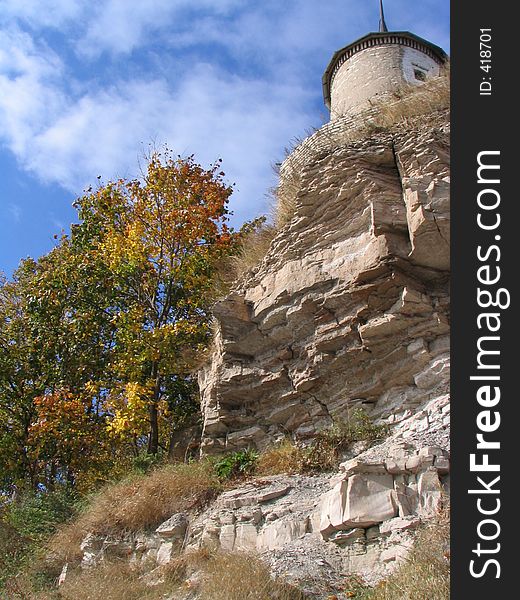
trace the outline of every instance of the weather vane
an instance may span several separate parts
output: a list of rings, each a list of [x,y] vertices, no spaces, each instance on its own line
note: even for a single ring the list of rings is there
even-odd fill
[[[379,0],[380,6],[380,12],[379,31],[382,32],[387,32],[388,30],[385,20],[383,2],[383,0]]]

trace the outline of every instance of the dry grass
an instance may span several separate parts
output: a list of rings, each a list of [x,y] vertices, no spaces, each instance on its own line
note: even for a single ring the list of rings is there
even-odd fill
[[[235,553],[221,553],[212,555],[206,549],[187,553],[178,557],[163,567],[157,569],[152,573],[148,573],[124,561],[104,562],[91,569],[74,568],[70,570],[62,586],[39,593],[20,582],[16,587],[11,587],[9,600],[160,600],[166,598],[185,597],[187,592],[196,590],[198,600],[304,600],[305,596],[296,588],[280,580],[273,580],[268,567],[256,555]]]
[[[253,555],[233,553],[222,553],[213,557],[205,566],[200,593],[200,600],[304,600],[302,592],[284,582],[272,579],[268,567],[259,559]]]
[[[330,471],[336,469],[341,461],[343,452],[357,442],[364,442],[371,444],[385,438],[389,432],[387,426],[374,424],[362,409],[356,409],[351,412],[346,420],[338,420],[331,426],[322,430],[316,434],[314,440],[306,447],[299,446],[288,439],[277,445],[263,452],[258,459],[255,472],[262,475],[288,474]]]
[[[450,523],[447,508],[433,523],[419,532],[413,548],[406,562],[387,580],[380,584],[366,596],[366,600],[448,600],[450,596],[450,580],[449,547]]]
[[[257,463],[256,474],[261,475],[296,474],[301,472],[305,456],[304,450],[296,445],[287,438],[283,442],[263,452],[259,457]]]
[[[144,580],[140,579],[139,573],[123,562],[105,563],[93,569],[78,570],[70,574],[63,585],[59,589],[59,598],[65,600],[149,600],[161,598],[159,590],[148,586]]]
[[[260,263],[267,253],[274,237],[276,233],[275,227],[266,224],[245,236],[239,254],[231,258],[234,280],[251,270]]]
[[[315,159],[336,148],[358,142],[376,133],[390,131],[395,128],[401,131],[408,127],[413,127],[422,121],[421,117],[449,109],[450,103],[450,70],[448,65],[441,76],[430,80],[419,86],[413,85],[405,86],[395,92],[393,99],[375,100],[367,110],[358,115],[356,120],[340,134],[327,134],[325,130],[319,130],[318,135],[324,139],[328,138],[327,143],[314,151]],[[275,227],[279,229],[293,218],[296,207],[296,198],[301,186],[301,165],[292,165],[290,160],[281,166],[283,175],[275,192],[275,200],[273,208]],[[303,141],[290,150],[296,154]]]
[[[226,296],[231,290],[235,283],[258,266],[269,250],[272,241],[277,232],[276,227],[263,223],[247,233],[244,233],[238,250],[235,254],[222,259],[214,276],[212,286],[211,297],[212,301],[216,301]],[[204,358],[197,363],[199,367],[205,362]]]
[[[381,129],[388,129],[398,125],[405,124],[415,118],[450,108],[450,88],[449,67],[443,76],[435,78],[420,86],[411,85],[398,91],[396,100],[392,102],[384,102],[379,105],[377,114],[367,124],[368,130]]]
[[[276,229],[279,230],[293,219],[296,209],[296,197],[301,185],[301,173],[294,170],[286,174],[280,180],[278,187],[273,191],[273,199],[271,207],[272,218]]]
[[[118,535],[128,532],[136,532],[150,529],[157,526],[176,512],[194,509],[203,505],[214,496],[220,485],[209,462],[185,463],[164,466],[144,475],[135,477],[106,487],[91,499],[87,509],[76,519],[65,526],[52,538],[50,544],[51,550],[62,560],[73,561],[79,557],[79,544],[86,534],[91,532],[97,535]]]

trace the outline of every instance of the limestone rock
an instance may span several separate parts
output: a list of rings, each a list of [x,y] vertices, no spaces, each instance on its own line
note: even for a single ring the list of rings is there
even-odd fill
[[[409,517],[397,517],[389,520],[381,524],[379,530],[381,534],[387,534],[391,533],[395,531],[401,531],[405,530],[414,529],[418,527],[421,523],[421,519],[415,516]]]
[[[334,532],[328,540],[340,545],[353,543],[361,540],[365,540],[366,536],[365,529],[359,528],[344,531],[340,530],[341,531]]]
[[[173,539],[183,539],[188,525],[188,518],[186,513],[177,513],[161,524],[155,531],[162,538]]]
[[[442,499],[443,489],[436,469],[433,467],[420,474],[418,481],[418,491],[420,499],[420,506],[419,513],[425,515],[432,516],[436,514],[442,505]]]
[[[244,523],[236,526],[234,550],[239,551],[249,551],[256,548],[258,535],[256,526],[254,524]]]
[[[281,547],[297,539],[302,537],[307,533],[308,527],[308,517],[303,520],[299,519],[290,518],[282,520],[277,520],[266,526],[262,531],[257,544],[258,549],[272,549]]]
[[[393,477],[389,474],[382,475],[374,474],[354,474],[338,484],[333,489],[325,498],[322,507],[322,516],[320,524],[320,529],[325,538],[336,529],[345,529],[362,527],[367,528],[397,515],[397,507],[394,497]]]
[[[57,584],[58,586],[59,587],[65,583],[67,577],[68,569],[68,563],[66,563],[63,567],[58,578]]]
[[[338,142],[300,164],[294,194],[294,217],[277,235],[262,263],[238,282],[230,295],[217,303],[214,311],[217,328],[212,354],[199,375],[204,423],[201,446],[203,453],[219,453],[252,446],[261,450],[288,434],[306,440],[335,419],[346,419],[351,409],[361,405],[372,417],[396,426],[403,425],[431,402],[449,392],[449,128],[444,115],[434,115],[412,127],[379,134],[347,145]],[[407,432],[408,438],[420,440],[434,426],[447,440],[449,423],[425,412]]]
[[[278,498],[287,494],[290,489],[290,486],[268,486],[263,488],[259,488],[255,487],[235,490],[229,492],[225,492],[222,496],[221,501],[225,507],[234,509],[246,506],[250,506],[269,501]]]
[[[172,557],[173,543],[171,542],[163,542],[159,548],[156,557],[156,561],[158,565],[162,565],[166,564],[170,561]]]
[[[391,475],[354,475],[349,479],[343,519],[343,524],[347,526],[357,526],[368,527],[396,516],[397,512],[393,492],[393,479]]]

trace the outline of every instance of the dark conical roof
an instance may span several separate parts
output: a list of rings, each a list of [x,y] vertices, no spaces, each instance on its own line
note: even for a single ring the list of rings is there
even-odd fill
[[[379,28],[379,32],[388,32],[388,29],[385,20],[384,9],[383,4],[383,0],[380,0],[380,15]]]

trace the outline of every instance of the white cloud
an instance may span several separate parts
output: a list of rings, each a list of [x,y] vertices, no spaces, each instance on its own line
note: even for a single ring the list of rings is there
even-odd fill
[[[277,82],[258,76],[239,77],[217,66],[193,61],[183,76],[172,81],[161,75],[152,80],[137,76],[115,79],[110,85],[82,80],[71,76],[62,60],[47,46],[12,25],[0,38],[0,137],[15,155],[22,166],[47,183],[57,183],[76,194],[95,181],[98,174],[108,179],[135,176],[138,172],[137,163],[151,141],[161,144],[167,142],[173,150],[182,154],[195,153],[198,160],[207,165],[221,156],[230,181],[238,182],[234,202],[236,213],[243,216],[262,209],[266,188],[274,182],[270,162],[279,158],[286,142],[310,123],[309,95],[296,80]],[[109,0],[82,40],[102,48],[103,32],[107,32],[110,22],[118,21],[122,33],[111,35],[109,44],[122,50],[130,37],[136,45],[148,26],[163,22],[173,5],[177,11],[188,5],[187,0],[172,2],[158,0],[146,18],[136,2],[128,17],[123,9],[129,3]],[[212,19],[238,2],[230,0],[203,14],[205,19]],[[25,18],[36,18],[29,3],[23,14]],[[239,51],[242,47],[236,31],[234,44]],[[70,13],[64,9],[59,15],[64,21]],[[92,38],[95,23],[99,40]],[[247,38],[248,32],[244,29],[241,34]]]
[[[135,176],[138,172],[137,162],[151,140],[161,144],[166,142],[178,153],[196,153],[197,159],[207,164],[222,156],[229,179],[238,182],[238,213],[244,213],[262,203],[264,191],[271,177],[270,161],[278,157],[285,142],[307,124],[310,117],[303,108],[307,95],[302,89],[289,85],[273,85],[267,80],[241,78],[207,64],[194,64],[186,76],[173,84],[164,79],[146,80],[137,78],[117,81],[106,87],[96,86],[90,91],[70,77],[59,57],[46,45],[36,43],[28,34],[12,28],[0,34],[0,137],[15,155],[22,166],[47,183],[57,183],[77,195],[99,175],[106,179]],[[75,93],[71,89],[84,90]]]
[[[280,155],[280,150],[296,129],[301,130],[311,117],[303,110],[293,111],[292,102],[305,98],[305,92],[287,86],[273,90],[267,82],[242,80],[228,76],[207,65],[198,65],[174,91],[163,80],[122,82],[107,90],[84,96],[70,106],[48,127],[33,137],[33,151],[24,156],[27,167],[44,179],[58,182],[63,186],[76,192],[95,181],[97,174],[107,178],[134,176],[137,172],[137,162],[149,143],[154,142],[160,145],[167,142],[173,151],[183,154],[195,153],[198,160],[208,165],[221,156],[224,160],[224,167],[230,178],[239,182],[236,211],[244,214],[263,202],[262,194],[270,177],[270,161]]]
[[[41,130],[63,105],[66,99],[58,86],[63,76],[63,66],[60,59],[46,46],[37,46],[31,37],[17,29],[0,31],[0,136],[17,156],[22,157],[31,151],[30,146],[34,134]]]
[[[234,210],[242,217],[258,211],[266,189],[273,181],[270,162],[280,158],[281,150],[293,137],[317,122],[311,107],[320,94],[319,69],[324,67],[332,51],[351,39],[345,31],[353,20],[370,30],[373,10],[364,2],[349,0],[329,0],[319,3],[303,0],[281,3],[277,0],[252,3],[245,0],[147,0],[47,0],[43,11],[41,0],[0,0],[0,22],[6,23],[0,32],[0,141],[14,153],[21,166],[48,183],[57,183],[76,194],[102,174],[104,180],[137,175],[137,161],[150,142],[167,142],[176,153],[195,153],[198,160],[207,164],[221,156],[230,179],[238,183]],[[131,68],[144,69],[138,53],[154,52],[158,62],[149,74]],[[51,47],[47,29],[60,30],[60,42]],[[78,57],[88,68],[84,71],[76,71]],[[208,54],[208,45],[222,49],[222,53]],[[96,75],[85,75],[94,67]],[[105,63],[112,67],[108,77]]]
[[[78,19],[85,8],[89,4],[83,0],[45,0],[44,4],[39,0],[0,0],[0,18],[5,20],[9,18],[23,21],[29,24],[33,27],[45,27],[60,28],[66,23],[74,21]]]
[[[90,58],[96,57],[105,51],[117,54],[129,53],[160,32],[165,35],[165,39],[179,28],[184,13],[189,12],[213,16],[226,15],[229,10],[243,4],[243,0],[222,0],[218,2],[211,0],[199,0],[195,3],[190,0],[155,0],[151,3],[140,0],[107,0],[92,6],[85,32],[77,46],[78,53]],[[197,29],[197,18],[193,17],[190,21],[190,27]]]

